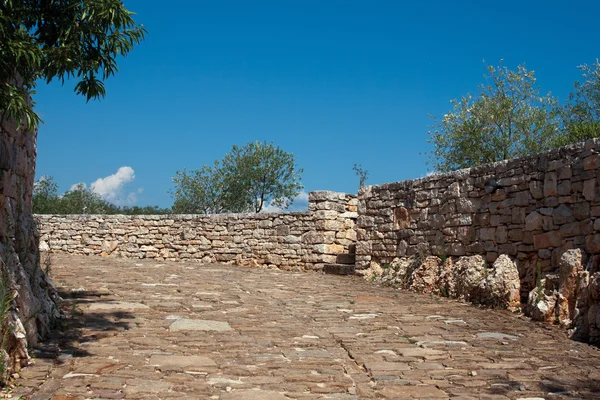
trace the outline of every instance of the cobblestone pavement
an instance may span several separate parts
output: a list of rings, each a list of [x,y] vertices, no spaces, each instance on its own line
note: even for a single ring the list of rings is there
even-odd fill
[[[61,324],[62,331],[34,350],[35,364],[21,371],[12,396],[36,399],[220,399],[224,400],[347,399],[533,399],[600,398],[600,350],[568,340],[558,328],[531,323],[524,317],[504,311],[484,310],[455,301],[380,287],[357,278],[229,266],[155,262],[126,259],[65,256],[54,256],[52,275],[65,300],[65,308],[72,315]]]

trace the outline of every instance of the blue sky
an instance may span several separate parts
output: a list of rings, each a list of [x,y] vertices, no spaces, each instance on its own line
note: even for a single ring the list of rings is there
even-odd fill
[[[600,1],[432,1],[326,0],[280,1],[124,0],[126,7],[137,13],[136,20],[148,29],[147,39],[119,64],[120,73],[106,82],[107,98],[89,103],[71,91],[75,83],[38,85],[35,108],[45,122],[39,129],[37,175],[52,175],[63,192],[79,181],[102,189],[102,194],[119,204],[171,206],[171,177],[181,168],[196,169],[221,157],[234,145],[257,140],[271,142],[294,154],[303,172],[305,191],[330,190],[355,193],[359,182],[352,168],[356,162],[369,172],[368,185],[422,177],[427,173],[429,114],[440,116],[450,110],[450,100],[476,91],[486,71],[483,61],[496,66],[501,58],[511,68],[521,63],[534,71],[544,94],[550,91],[564,102],[579,74],[576,66],[598,59]]]

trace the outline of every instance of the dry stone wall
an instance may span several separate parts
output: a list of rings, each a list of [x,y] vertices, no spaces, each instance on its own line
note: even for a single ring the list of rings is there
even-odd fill
[[[28,364],[29,360],[28,347],[33,345],[48,332],[52,319],[59,316],[57,291],[40,266],[37,237],[32,212],[32,194],[36,154],[36,132],[19,127],[14,121],[0,121],[0,332],[2,344],[0,351],[0,361],[3,365],[0,369],[0,382],[5,381],[9,374]]]
[[[596,269],[600,252],[600,143],[597,139],[534,156],[499,162],[475,168],[435,175],[420,179],[364,188],[359,194],[357,258],[357,269],[368,268],[371,262],[390,263],[394,258],[420,254],[431,254],[441,256],[483,255],[487,262],[493,263],[502,253],[518,260],[524,292],[533,288],[538,262],[543,272],[555,271],[562,253],[568,249],[580,248],[595,259]]]
[[[42,247],[65,253],[106,255],[164,260],[195,260],[206,263],[211,262],[230,263],[252,266],[269,266],[290,269],[319,269],[326,263],[354,263],[355,227],[357,200],[355,195],[323,191],[309,193],[309,212],[299,213],[223,214],[215,215],[114,216],[98,215],[38,215]]]
[[[356,255],[356,268],[365,277],[419,291],[436,293],[489,305],[513,308],[523,306],[526,313],[534,319],[559,324],[570,330],[572,337],[600,346],[600,139],[596,139],[541,154],[414,180],[368,187],[359,192]]]

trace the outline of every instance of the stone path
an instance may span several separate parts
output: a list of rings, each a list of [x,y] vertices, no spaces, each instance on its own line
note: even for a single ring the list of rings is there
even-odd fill
[[[167,263],[111,258],[53,256],[52,276],[63,294],[70,317],[61,324],[61,332],[34,350],[35,364],[21,371],[12,396],[34,399],[219,399],[223,400],[356,399],[543,399],[600,398],[600,350],[568,340],[564,333],[554,327],[539,325],[511,312],[482,310],[459,302],[380,287],[357,278],[266,270],[232,266]]]

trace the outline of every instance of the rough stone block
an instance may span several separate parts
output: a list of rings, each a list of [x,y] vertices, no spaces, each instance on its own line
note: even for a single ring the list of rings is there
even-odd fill
[[[355,272],[355,265],[351,264],[333,263],[335,264],[323,264],[323,272],[327,274],[342,275],[353,275]]]
[[[549,232],[536,235],[533,236],[534,241],[534,245],[536,249],[540,249],[555,248],[560,247],[562,243],[562,236],[560,232],[552,231],[554,232]]]

